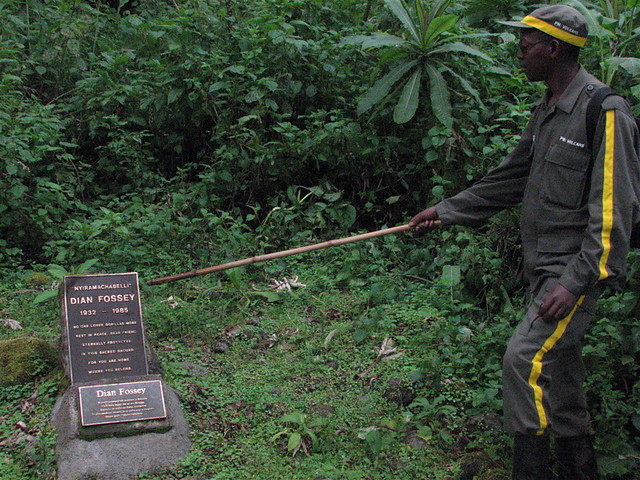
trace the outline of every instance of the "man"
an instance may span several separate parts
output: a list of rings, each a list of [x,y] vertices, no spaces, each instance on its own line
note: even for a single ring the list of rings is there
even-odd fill
[[[583,391],[584,370],[581,357],[583,339],[597,298],[605,286],[619,287],[625,280],[625,266],[632,224],[639,218],[640,180],[639,164],[640,138],[628,105],[622,97],[616,95],[605,98],[592,144],[588,142],[585,125],[587,105],[594,92],[605,86],[585,71],[578,61],[579,52],[587,40],[587,21],[578,11],[562,4],[538,8],[520,22],[500,22],[520,29],[518,60],[529,81],[546,83],[548,91],[536,106],[518,144],[499,166],[470,188],[416,215],[409,223],[417,230],[433,227],[437,223],[476,226],[503,209],[522,204],[521,227],[525,272],[532,298],[524,317],[509,341],[503,361],[503,397],[505,426],[514,436],[513,480],[550,480],[550,436],[555,437],[559,477],[566,480],[597,479],[598,475],[595,455],[589,431],[590,422]]]

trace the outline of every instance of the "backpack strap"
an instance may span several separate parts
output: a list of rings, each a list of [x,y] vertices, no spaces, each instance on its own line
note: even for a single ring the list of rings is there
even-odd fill
[[[592,148],[593,140],[603,100],[610,95],[619,95],[616,91],[608,87],[603,87],[595,91],[587,106],[586,115],[586,128],[587,142],[590,148]]]

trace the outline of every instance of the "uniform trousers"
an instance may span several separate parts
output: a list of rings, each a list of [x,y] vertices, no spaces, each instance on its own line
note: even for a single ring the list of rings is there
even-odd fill
[[[546,322],[537,314],[544,297],[557,283],[557,278],[540,280],[534,290],[524,318],[513,333],[503,359],[503,402],[505,429],[512,434],[531,435],[541,435],[550,434],[556,437],[571,437],[589,434],[590,422],[583,387],[585,372],[582,356],[585,334],[594,311],[596,300],[602,291],[601,287],[593,287],[580,298],[571,313],[559,321]]]

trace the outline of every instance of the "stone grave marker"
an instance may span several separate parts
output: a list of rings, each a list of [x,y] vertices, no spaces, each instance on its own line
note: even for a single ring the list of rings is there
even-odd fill
[[[122,274],[70,276],[64,277],[63,294],[64,328],[68,353],[68,368],[72,385],[91,383],[106,380],[123,379],[148,375],[148,370],[144,331],[137,274],[132,272]],[[113,384],[108,388],[103,384],[78,387],[82,426],[98,425],[165,418],[164,398],[161,382],[156,380],[123,385]]]
[[[63,296],[65,329],[67,338],[70,378],[72,383],[82,383],[109,378],[118,378],[148,374],[137,273],[93,276],[68,276],[64,278]]]
[[[149,360],[150,348],[146,344],[137,273],[97,275],[74,275],[65,277],[62,288],[61,305],[62,338],[61,347],[63,362],[72,384],[55,405],[52,420],[58,434],[57,451],[59,480],[98,478],[106,480],[126,480],[140,473],[151,471],[174,463],[187,453],[190,447],[187,427],[177,395],[166,386],[157,372],[149,373]]]

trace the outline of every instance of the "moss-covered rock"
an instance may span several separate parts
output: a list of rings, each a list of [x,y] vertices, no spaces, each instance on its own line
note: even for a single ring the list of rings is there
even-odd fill
[[[36,377],[45,375],[57,366],[57,353],[55,349],[45,341],[37,337],[29,336],[6,340],[0,340],[0,364],[2,367],[0,370],[0,387],[19,384],[27,382]]]
[[[45,273],[41,272],[35,272],[28,276],[24,281],[27,286],[33,288],[43,287],[51,285],[54,279]]]

